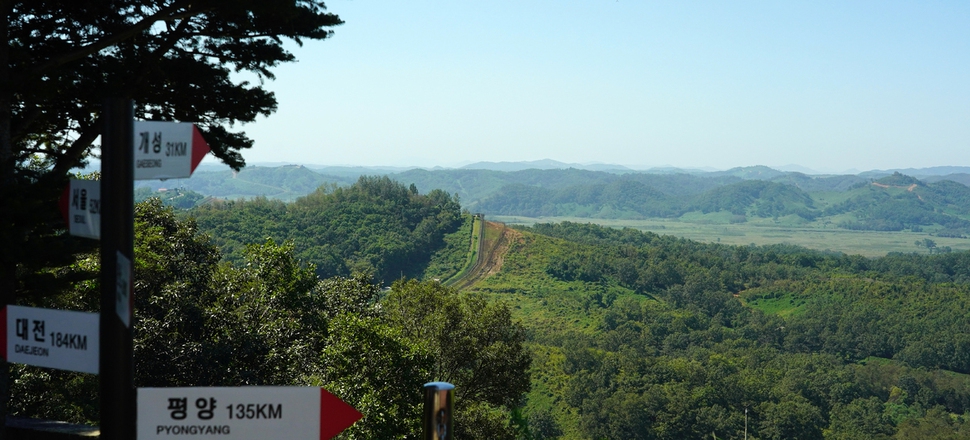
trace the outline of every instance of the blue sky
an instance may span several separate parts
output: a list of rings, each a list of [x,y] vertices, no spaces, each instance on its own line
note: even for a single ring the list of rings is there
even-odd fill
[[[970,2],[691,1],[687,2],[528,0],[490,2],[330,0],[327,8],[345,21],[330,40],[292,47],[299,62],[276,68],[277,79],[267,84],[280,101],[278,113],[242,127],[257,143],[245,156],[249,162],[283,161],[326,165],[457,166],[476,161],[524,161],[548,158],[564,162],[621,164],[641,168],[664,166],[727,168],[751,165],[781,166],[795,164],[825,172],[970,164]]]

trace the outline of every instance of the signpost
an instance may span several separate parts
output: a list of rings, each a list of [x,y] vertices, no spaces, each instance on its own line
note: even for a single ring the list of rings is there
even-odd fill
[[[0,351],[5,359],[10,362],[84,373],[99,374],[99,317],[97,313],[57,310],[9,305],[0,314],[3,336]]]
[[[189,178],[210,149],[195,124],[157,121],[134,121],[134,180],[147,180],[179,178]],[[60,199],[61,211],[69,230],[70,235],[97,239],[101,239],[101,181],[72,179],[69,186]]]
[[[131,293],[134,232],[133,171],[133,135],[134,103],[126,99],[110,99],[105,102],[102,118],[105,124],[102,134],[101,218],[100,331],[100,439],[105,440],[129,440],[135,437],[136,423],[132,327],[119,313],[119,295]],[[127,283],[126,289],[119,288],[121,283]]]
[[[189,177],[210,149],[195,124],[157,121],[134,121],[134,154],[135,180],[147,180],[181,178]]]
[[[6,342],[4,356],[12,362],[100,374],[101,420],[101,438],[105,440],[172,438],[215,436],[229,440],[278,438],[314,440],[330,439],[360,419],[362,414],[322,388],[296,387],[143,388],[136,391],[134,387],[132,332],[133,304],[133,181],[189,177],[210,149],[194,124],[154,121],[133,121],[133,101],[111,98],[105,102],[103,118],[106,123],[102,135],[102,181],[73,180],[61,200],[61,208],[71,234],[101,240],[101,314],[63,311],[10,306],[0,311]]]
[[[164,438],[169,439],[215,436],[228,440],[262,440],[270,438],[281,438],[297,440],[325,440],[331,438],[353,424],[362,417],[360,413],[322,388],[308,387],[254,387],[139,388],[137,397],[138,417],[137,440],[143,440]]]

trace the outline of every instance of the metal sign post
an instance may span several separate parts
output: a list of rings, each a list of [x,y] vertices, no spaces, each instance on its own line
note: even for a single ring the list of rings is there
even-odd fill
[[[423,440],[447,440],[454,439],[454,385],[446,382],[432,382],[424,385],[425,394],[423,423],[424,427]]]
[[[136,437],[136,391],[134,385],[133,347],[131,323],[132,311],[132,272],[134,229],[133,188],[134,184],[133,149],[134,101],[126,99],[108,99],[105,103],[102,117],[105,122],[101,142],[102,165],[101,188],[101,240],[100,363],[100,428],[102,440],[130,440]]]

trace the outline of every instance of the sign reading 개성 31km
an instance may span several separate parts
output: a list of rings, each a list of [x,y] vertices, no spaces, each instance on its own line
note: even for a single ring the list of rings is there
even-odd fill
[[[322,388],[310,387],[273,387],[252,386],[240,387],[139,388],[137,398],[137,440],[212,437],[229,440],[262,440],[266,439],[325,440],[337,435],[362,417],[359,412]]]
[[[191,123],[183,123],[156,121],[134,121],[134,180],[143,180],[188,178],[210,149],[196,126]]]
[[[135,171],[134,180],[146,180],[180,178],[188,178],[210,149],[193,123],[185,123],[150,121],[134,121]],[[60,208],[70,235],[96,239],[100,239],[100,191],[100,181],[71,179],[60,200]]]
[[[93,313],[7,305],[0,313],[3,336],[2,355],[9,362],[57,369],[95,374],[99,374],[99,314]]]

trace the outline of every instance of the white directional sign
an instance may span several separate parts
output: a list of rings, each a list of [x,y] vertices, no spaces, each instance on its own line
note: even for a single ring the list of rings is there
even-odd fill
[[[61,211],[69,227],[69,235],[100,239],[100,181],[71,179],[69,186],[61,199]]]
[[[94,313],[48,309],[8,305],[1,312],[4,332],[3,357],[9,362],[79,372],[99,374],[99,315]]]
[[[255,387],[139,388],[137,398],[137,440],[166,438],[170,439],[212,436],[228,440],[263,440],[267,439],[320,440],[330,439],[357,421],[361,414],[323,389],[312,387]]]
[[[147,180],[181,178],[188,178],[205,155],[211,150],[194,124],[156,121],[134,121],[134,159],[135,163],[134,180]]]

